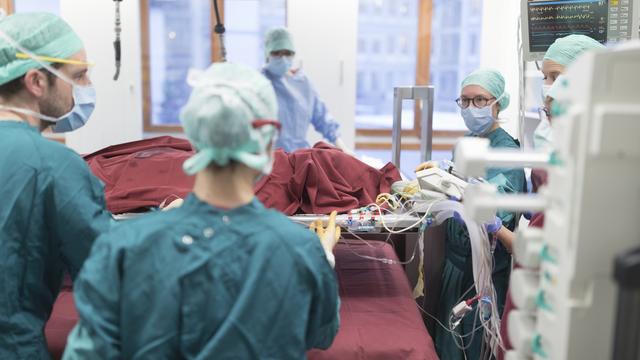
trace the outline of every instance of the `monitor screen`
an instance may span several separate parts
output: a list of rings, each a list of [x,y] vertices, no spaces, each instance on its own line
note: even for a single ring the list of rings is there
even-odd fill
[[[607,42],[607,28],[609,0],[527,0],[529,43],[529,53],[544,53],[551,44],[558,38],[573,34],[584,34],[602,43]]]

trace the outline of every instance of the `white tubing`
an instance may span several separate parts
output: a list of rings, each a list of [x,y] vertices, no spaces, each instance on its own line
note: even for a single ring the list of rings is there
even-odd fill
[[[472,255],[472,264],[474,281],[477,294],[481,296],[489,296],[491,300],[492,315],[489,321],[482,324],[485,329],[485,337],[494,355],[496,355],[498,347],[502,345],[502,340],[500,336],[500,320],[497,305],[497,296],[492,281],[493,259],[493,255],[491,251],[491,244],[485,229],[481,224],[476,223],[473,219],[466,215],[463,204],[453,201],[446,200],[433,203],[431,211],[434,217],[435,225],[439,225],[448,219],[453,217],[454,212],[459,213],[468,230]]]

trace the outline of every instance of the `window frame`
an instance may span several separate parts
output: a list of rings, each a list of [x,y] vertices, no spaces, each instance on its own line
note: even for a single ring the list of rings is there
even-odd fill
[[[142,82],[143,132],[148,133],[183,133],[182,125],[156,125],[152,123],[152,119],[150,55],[149,0],[140,0],[142,59]],[[416,85],[428,85],[430,70],[431,38],[431,27],[433,12],[433,0],[419,0],[418,39],[416,70]],[[391,130],[382,128],[378,129],[359,129],[355,128],[356,149],[391,150]],[[420,122],[420,109],[416,103],[413,129],[401,131],[402,136],[415,138],[419,140],[421,131]],[[211,40],[212,62],[221,62],[219,37],[214,34],[212,23]],[[435,130],[432,138],[445,138],[460,137],[464,135],[464,131],[446,131]],[[432,149],[446,151],[452,150],[453,146],[449,144],[434,144]],[[405,142],[402,146],[402,150],[419,150],[419,145]],[[384,142],[376,141],[357,141],[358,137],[365,137],[386,138]],[[218,4],[221,19],[224,23],[224,14],[225,5],[223,1]],[[210,14],[212,21],[216,18],[212,2],[210,4]],[[0,4],[7,3],[13,8],[13,0],[0,0]]]
[[[150,23],[149,17],[150,7],[149,0],[140,0],[141,27],[142,67],[142,96],[143,118],[143,131],[146,133],[183,133],[183,127],[180,125],[155,125],[152,121],[151,75],[150,38],[150,31],[149,27]],[[219,37],[213,32],[213,28],[215,20],[215,11],[212,2],[209,2],[211,23],[211,62],[221,62],[220,49],[221,46]],[[224,24],[224,0],[218,4],[221,20]]]
[[[415,75],[416,78],[415,85],[429,85],[430,65],[432,34],[433,0],[419,0],[418,20],[417,53]],[[391,142],[392,130],[386,128],[358,129],[357,126],[355,130],[356,142],[356,149],[371,150],[391,150]],[[420,124],[421,114],[419,104],[415,104],[413,129],[400,130],[403,138],[411,137],[420,140],[421,136],[421,128]],[[465,135],[466,131],[436,130],[433,133],[433,138],[441,138],[460,137]],[[437,150],[448,151],[453,149],[453,145],[449,144],[433,144],[433,150]],[[402,150],[419,150],[419,144],[404,142],[401,146]],[[363,137],[372,138],[385,138],[384,141],[358,141],[358,139]]]
[[[0,8],[2,8],[6,11],[7,15],[13,14],[15,11],[14,0],[0,0]]]

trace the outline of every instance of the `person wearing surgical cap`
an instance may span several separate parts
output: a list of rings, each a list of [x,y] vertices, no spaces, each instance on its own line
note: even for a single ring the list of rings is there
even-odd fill
[[[307,76],[299,69],[292,71],[293,60],[296,50],[291,33],[285,28],[274,28],[267,33],[265,39],[265,51],[266,63],[262,71],[265,76],[271,81],[277,96],[279,107],[278,117],[282,125],[282,130],[275,147],[282,148],[288,153],[303,148],[308,148],[310,144],[306,141],[309,124],[327,140],[348,153],[352,153],[344,144],[339,135],[339,124],[330,114],[325,104],[319,97]]]
[[[85,124],[93,109],[95,94],[87,73],[89,66],[82,41],[66,22],[53,14],[43,13],[20,13],[0,19],[0,146],[0,264],[0,359],[47,359],[49,355],[43,329],[62,284],[64,271],[74,277],[82,266],[95,239],[99,234],[108,230],[111,224],[111,215],[106,211],[102,183],[93,176],[80,156],[63,145],[43,138],[40,132],[51,127],[56,131],[69,131]]]
[[[551,112],[552,104],[561,88],[565,86],[564,74],[569,66],[578,58],[587,52],[600,50],[606,47],[586,35],[570,35],[565,37],[556,39],[546,52],[543,61],[542,70],[544,77],[542,92],[543,106],[540,110],[540,122],[534,133],[534,147],[538,150],[551,151],[553,138],[551,125],[552,119]],[[511,296],[509,295],[501,321],[500,331],[504,346],[499,352],[498,356],[500,360],[505,358],[504,352],[512,349],[512,343],[509,338],[508,324],[509,314],[514,308]],[[531,178],[533,192],[537,192],[540,187],[546,185],[548,177],[545,169],[532,169]],[[544,213],[539,213],[532,216],[530,226],[537,227],[544,226]],[[515,237],[515,233],[507,234],[503,236]]]
[[[597,41],[585,35],[570,35],[565,37],[556,39],[546,52],[542,64],[542,72],[544,76],[542,89],[543,107],[540,112],[541,116],[540,122],[534,133],[534,145],[536,149],[543,150],[550,150],[552,141],[551,120],[551,104],[554,98],[554,94],[558,87],[558,80],[566,72],[567,68],[580,56],[589,51],[604,49],[606,47]],[[551,90],[555,87],[554,91]]]
[[[519,149],[519,142],[511,137],[498,123],[498,114],[509,106],[509,95],[505,90],[505,80],[498,71],[490,69],[479,69],[468,75],[461,84],[462,89],[460,96],[456,101],[461,110],[461,115],[470,132],[469,136],[487,138],[492,148]],[[474,285],[470,241],[466,225],[454,217],[446,222],[445,260],[440,298],[438,305],[437,316],[441,323],[449,325],[453,308],[463,300],[472,299],[476,294]],[[493,256],[492,280],[497,298],[490,301],[497,301],[497,308],[501,313],[504,306],[511,266],[511,243],[508,238],[503,236],[507,232],[513,231],[519,219],[513,212],[499,211],[494,220],[484,225],[489,237],[496,240]],[[462,319],[461,323],[451,332],[438,327],[435,336],[436,349],[441,359],[479,359],[483,340],[483,330],[478,328],[476,304]],[[485,178],[490,183],[495,185],[499,193],[513,193],[526,192],[525,174],[522,169],[489,168]]]
[[[194,88],[188,102],[181,112],[181,120],[186,134],[197,152],[183,164],[185,172],[196,176],[193,191],[179,208],[153,214],[124,223],[98,239],[74,287],[80,321],[69,337],[63,358],[218,359],[303,359],[308,348],[329,348],[337,332],[339,299],[335,273],[332,268],[332,249],[340,235],[333,214],[326,230],[318,223],[318,235],[292,222],[279,212],[266,209],[253,194],[254,181],[271,171],[274,144],[278,136],[277,101],[272,86],[259,72],[237,64],[221,63],[212,65],[203,73],[189,81]]]
[[[600,49],[605,49],[605,46],[597,41],[585,35],[568,35],[568,36],[556,39],[547,50],[544,56],[542,64],[542,70],[544,77],[544,85],[551,86],[558,76],[566,71],[566,67],[576,60],[581,55],[588,51]]]

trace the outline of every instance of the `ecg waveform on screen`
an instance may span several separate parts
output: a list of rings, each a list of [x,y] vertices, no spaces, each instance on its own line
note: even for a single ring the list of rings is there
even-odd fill
[[[592,26],[589,24],[550,24],[546,25],[540,25],[532,28],[532,35],[535,35],[536,33],[545,32],[569,31],[574,30],[591,30]]]
[[[557,20],[561,21],[580,20],[588,20],[593,18],[594,17],[590,14],[575,14],[571,15],[558,15],[536,16],[532,16],[529,20],[533,22],[536,21],[546,21]]]
[[[541,6],[531,7],[529,12],[536,13],[542,13],[550,11],[556,12],[559,11],[571,12],[582,11],[589,11],[591,6],[592,5],[586,4],[580,5],[571,5],[549,6]]]

